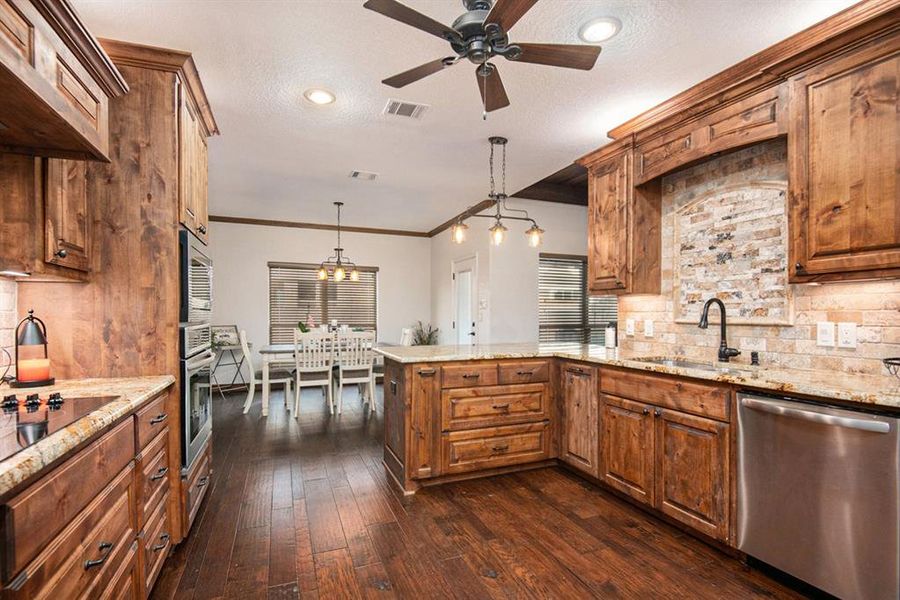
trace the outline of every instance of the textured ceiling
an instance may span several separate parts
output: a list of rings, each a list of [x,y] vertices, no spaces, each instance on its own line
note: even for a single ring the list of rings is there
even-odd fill
[[[497,60],[512,104],[482,120],[473,66],[466,62],[397,91],[380,84],[381,79],[450,53],[447,43],[362,8],[363,0],[238,1],[162,0],[72,0],[94,35],[192,51],[223,135],[210,142],[210,211],[221,215],[317,222],[333,222],[333,200],[345,201],[344,221],[351,225],[427,230],[486,196],[488,135],[508,136],[508,191],[518,190],[562,168],[576,158],[606,142],[605,131],[728,66],[852,4],[850,0],[542,0],[511,30],[511,41],[578,43],[577,27],[594,16],[615,16],[623,22],[623,32],[606,44],[593,71],[584,72]],[[407,4],[446,24],[463,12],[460,0],[406,0]],[[388,97],[432,105],[421,121],[404,121],[381,115]],[[318,85],[336,92],[338,102],[322,108],[302,100],[302,91]],[[348,179],[353,169],[378,172],[375,182]]]

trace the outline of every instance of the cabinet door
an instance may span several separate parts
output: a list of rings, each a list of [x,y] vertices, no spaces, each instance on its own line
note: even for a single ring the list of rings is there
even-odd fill
[[[602,446],[601,459],[601,478],[612,487],[636,499],[648,504],[652,504],[654,491],[653,481],[654,475],[654,428],[652,408],[648,405],[602,394],[601,399]]]
[[[206,243],[208,239],[208,150],[206,138],[203,134],[203,130],[198,125],[195,138],[196,150],[196,169],[194,185],[194,198],[193,203],[196,219],[198,237]]]
[[[598,387],[596,379],[596,369],[567,363],[562,369],[563,419],[563,440],[561,456],[562,460],[594,477],[598,476]]]
[[[897,166],[900,161],[900,54],[900,34],[894,34],[877,43],[868,45],[853,53],[816,67],[791,80],[791,115],[789,135],[789,159],[791,247],[790,277],[796,281],[880,276],[870,271],[900,268],[900,191]]]
[[[630,165],[632,153],[626,152],[590,168],[588,177],[589,183],[588,285],[592,292],[613,291],[624,291],[627,286],[628,241],[629,229],[629,199],[631,187]]]
[[[671,410],[657,410],[656,471],[656,490],[657,508],[666,514],[716,539],[728,542],[730,505],[729,476],[730,469],[729,430],[728,424]]]
[[[90,222],[88,204],[87,179],[87,163],[83,161],[54,159],[49,159],[46,164],[45,205],[45,262],[82,271],[89,271]]]
[[[425,364],[417,364],[412,369],[411,396],[408,420],[409,434],[405,466],[408,479],[423,479],[437,476],[440,471],[440,448],[441,398],[440,379],[437,367]]]
[[[181,223],[190,230],[196,232],[198,223],[196,203],[197,171],[197,147],[196,140],[199,134],[199,124],[196,112],[193,108],[187,92],[183,85],[179,85],[179,198],[181,218]]]

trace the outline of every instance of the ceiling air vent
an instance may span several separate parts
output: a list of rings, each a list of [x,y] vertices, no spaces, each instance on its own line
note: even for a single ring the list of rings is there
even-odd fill
[[[384,114],[407,118],[420,119],[429,105],[406,102],[393,99],[389,99],[387,104],[384,110]]]
[[[358,170],[354,170],[349,173],[349,177],[351,178],[369,181],[376,179],[377,174],[373,172],[362,171]]]

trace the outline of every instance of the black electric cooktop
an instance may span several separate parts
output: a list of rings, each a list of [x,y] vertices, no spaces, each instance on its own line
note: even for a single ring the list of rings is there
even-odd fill
[[[0,461],[8,458],[59,430],[75,422],[119,397],[113,396],[79,397],[65,398],[59,393],[44,395],[21,392],[17,394],[5,394],[0,405]]]

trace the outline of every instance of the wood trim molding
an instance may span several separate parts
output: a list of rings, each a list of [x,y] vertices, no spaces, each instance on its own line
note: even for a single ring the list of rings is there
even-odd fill
[[[252,218],[210,215],[208,220],[212,222],[277,227],[337,231],[337,225],[316,223],[273,220]],[[426,238],[430,236],[428,232],[422,232],[407,230],[400,230],[364,227],[342,226],[341,231],[346,232]]]
[[[681,122],[686,118],[755,92],[769,85],[785,79],[798,70],[847,50],[889,30],[897,28],[900,21],[900,2],[896,0],[864,0],[732,66],[616,127],[608,132],[608,137],[615,140],[670,120]]]
[[[441,233],[453,225],[457,220],[466,218],[493,206],[495,201],[486,199],[460,213],[431,230],[425,235],[428,237],[434,237]]]
[[[51,26],[109,97],[117,97],[129,92],[129,86],[110,58],[94,37],[88,31],[82,23],[68,0],[31,0],[35,7]]]
[[[219,135],[220,131],[216,122],[196,67],[191,54],[187,52],[115,40],[100,38],[100,42],[107,53],[116,64],[176,73],[181,78],[196,104],[200,113],[204,125],[209,135]]]
[[[540,181],[512,195],[513,198],[536,200],[570,205],[587,206],[588,202],[588,193],[586,187],[582,190],[576,187],[560,184],[544,182]]]

